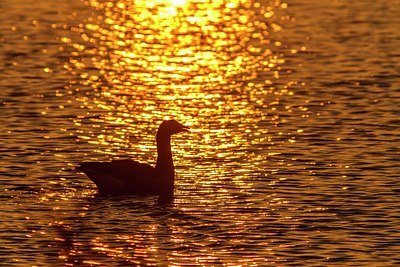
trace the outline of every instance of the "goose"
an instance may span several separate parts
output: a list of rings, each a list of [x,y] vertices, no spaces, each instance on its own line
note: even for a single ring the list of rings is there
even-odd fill
[[[169,198],[173,196],[174,188],[174,177],[175,175],[170,142],[172,135],[182,132],[189,132],[189,127],[183,125],[175,120],[165,120],[160,125],[156,134],[157,152],[157,159],[155,167],[132,160],[114,160],[110,162],[83,162],[76,167],[76,170],[83,172],[95,183],[98,189],[98,194],[102,196],[109,195],[115,196],[126,195],[156,195]]]

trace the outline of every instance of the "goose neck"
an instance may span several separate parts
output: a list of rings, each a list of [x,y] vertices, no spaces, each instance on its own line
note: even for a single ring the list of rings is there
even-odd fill
[[[158,154],[157,158],[156,169],[158,169],[164,173],[164,174],[168,173],[173,172],[173,165],[171,147],[171,142],[170,144],[171,139],[169,135],[164,135],[160,133],[157,133],[156,141],[157,143],[157,154]]]
[[[173,195],[174,185],[174,168],[171,149],[170,138],[169,134],[168,136],[160,134],[158,134],[156,139],[157,143],[157,162],[155,168],[155,176],[160,182],[159,186],[159,190],[160,195],[165,196],[171,197]]]

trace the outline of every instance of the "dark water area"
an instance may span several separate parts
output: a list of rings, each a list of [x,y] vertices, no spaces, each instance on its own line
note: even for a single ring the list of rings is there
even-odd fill
[[[400,145],[400,1],[248,1],[151,1],[99,0],[41,1],[1,0],[0,5],[0,140],[0,266],[339,266],[400,266]],[[175,196],[171,203],[159,203],[156,197],[96,197],[96,186],[83,174],[72,171],[79,162],[91,160],[103,161],[130,158],[155,165],[156,156],[155,134],[160,121],[167,118],[174,118],[190,126],[192,132],[174,136],[172,143],[176,171]]]

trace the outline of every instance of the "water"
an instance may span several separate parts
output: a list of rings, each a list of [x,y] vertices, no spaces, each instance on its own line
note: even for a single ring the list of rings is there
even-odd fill
[[[312,266],[392,266],[400,264],[399,162],[400,90],[399,38],[400,14],[397,1],[378,0],[367,4],[355,1],[263,1],[259,3],[234,1],[109,1],[17,1],[3,0],[0,4],[0,57],[1,164],[0,258],[2,266],[130,266],[135,265]],[[131,157],[142,162],[155,163],[154,135],[158,125],[164,118],[174,118],[192,127],[191,133],[173,137],[174,160],[177,174],[174,202],[160,204],[155,197],[96,197],[96,188],[84,175],[70,171],[77,163],[87,160],[106,160]]]

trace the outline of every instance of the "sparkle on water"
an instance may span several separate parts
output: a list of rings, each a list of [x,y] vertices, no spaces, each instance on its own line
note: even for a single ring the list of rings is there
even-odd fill
[[[0,54],[4,58],[0,76],[2,124],[5,130],[0,135],[4,143],[0,147],[5,156],[0,171],[2,184],[1,205],[0,256],[7,265],[34,266],[192,265],[257,266],[276,265],[388,265],[400,263],[399,250],[398,160],[399,98],[399,55],[394,36],[400,15],[391,5],[394,1],[376,1],[371,8],[355,3],[309,1],[179,0],[127,0],[49,1],[3,1],[0,7],[5,23],[0,26]],[[191,132],[173,137],[172,144],[177,175],[174,202],[161,204],[153,197],[95,197],[96,186],[83,175],[70,171],[77,163],[87,160],[105,161],[120,158],[129,158],[154,165],[156,158],[155,135],[158,125],[165,118],[175,119],[191,127]],[[30,4],[35,8],[25,11]]]

